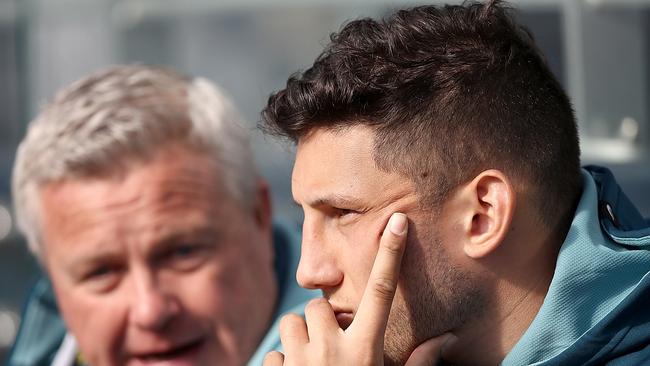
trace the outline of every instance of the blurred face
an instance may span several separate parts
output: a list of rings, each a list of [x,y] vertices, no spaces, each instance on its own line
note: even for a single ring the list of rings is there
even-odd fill
[[[162,151],[150,162],[136,165],[119,177],[97,179],[67,180],[46,185],[41,189],[44,247],[43,259],[52,280],[60,309],[68,327],[77,339],[83,356],[92,365],[240,365],[246,362],[265,333],[273,312],[277,293],[273,265],[273,254],[266,191],[261,192],[257,210],[243,210],[221,184],[220,172],[211,158],[173,146]]]
[[[409,232],[396,296],[392,307],[385,339],[386,363],[402,364],[415,347],[425,340],[453,329],[462,324],[481,302],[481,295],[476,282],[466,275],[457,259],[460,254],[443,244],[454,241],[454,218],[420,207],[415,189],[409,179],[396,173],[388,173],[378,170],[372,156],[374,135],[370,128],[357,126],[340,131],[316,130],[299,141],[292,179],[292,187],[294,198],[304,211],[302,254],[297,276],[299,283],[304,287],[321,289],[333,308],[340,326],[345,329],[353,320],[371,270],[379,244],[381,234],[391,214],[395,212],[405,213],[409,218]]]

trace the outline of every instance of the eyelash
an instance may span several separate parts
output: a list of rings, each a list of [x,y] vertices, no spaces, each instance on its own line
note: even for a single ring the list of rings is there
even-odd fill
[[[110,266],[102,266],[88,273],[85,277],[89,279],[98,278],[103,277],[115,271],[115,269]]]
[[[85,283],[100,292],[105,292],[111,289],[115,285],[120,273],[123,269],[120,265],[107,264],[99,266],[85,274],[81,279]]]
[[[343,217],[352,214],[357,214],[360,212],[350,209],[348,209],[336,208],[336,213],[338,217]]]
[[[171,250],[170,249],[169,255],[172,256],[179,256],[184,258],[190,256],[194,255],[198,253],[202,247],[200,245],[196,244],[184,244],[176,247]]]

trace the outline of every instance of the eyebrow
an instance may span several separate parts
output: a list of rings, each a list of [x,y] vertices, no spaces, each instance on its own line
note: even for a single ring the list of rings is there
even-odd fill
[[[184,231],[182,230],[166,233],[155,240],[158,243],[154,249],[154,253],[158,247],[163,250],[171,246],[180,241],[199,238],[200,239],[208,239],[216,241],[219,239],[220,235],[219,230],[210,226],[203,226]]]
[[[84,254],[70,261],[66,266],[68,273],[74,277],[77,277],[90,268],[100,264],[109,263],[120,263],[123,259],[122,254],[116,250],[105,250],[103,249],[89,254]]]
[[[149,255],[157,255],[158,253],[168,249],[173,246],[176,242],[185,240],[198,238],[203,239],[213,239],[217,241],[219,237],[219,231],[209,226],[202,226],[186,230],[169,230],[153,240],[157,243],[148,249]],[[123,253],[118,249],[111,248],[110,242],[102,242],[93,250],[83,254],[71,261],[69,267],[74,270],[98,263],[106,261],[116,262],[122,259]]]
[[[331,195],[327,195],[322,197],[318,197],[307,201],[306,204],[311,207],[322,207],[326,206],[333,207],[338,207],[343,206],[352,207],[356,208],[365,207],[364,202],[360,198],[348,195],[338,194],[333,194]],[[297,201],[296,204],[301,205]]]

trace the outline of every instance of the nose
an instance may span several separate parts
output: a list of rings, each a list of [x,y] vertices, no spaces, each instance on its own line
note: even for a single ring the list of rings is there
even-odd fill
[[[132,298],[132,304],[130,313],[131,323],[142,329],[153,331],[159,331],[165,328],[180,312],[180,304],[174,295],[168,290],[162,288],[152,274],[134,274],[134,290],[135,294]]]
[[[301,287],[309,289],[318,289],[325,290],[339,285],[343,279],[343,273],[337,265],[336,257],[337,253],[333,243],[329,240],[323,227],[319,222],[308,217],[306,212],[303,224],[303,231],[300,262],[297,271],[297,281]]]

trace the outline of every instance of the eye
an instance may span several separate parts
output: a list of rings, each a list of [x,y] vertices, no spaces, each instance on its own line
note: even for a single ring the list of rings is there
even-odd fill
[[[120,264],[114,264],[110,263],[102,264],[101,263],[90,267],[89,268],[82,277],[83,280],[91,280],[96,281],[101,280],[116,274],[121,270]]]
[[[180,258],[185,258],[191,256],[196,253],[199,249],[200,248],[196,245],[188,244],[184,245],[181,245],[176,247],[171,251],[170,255]]]
[[[183,271],[187,271],[195,269],[202,265],[210,254],[209,246],[201,244],[191,243],[180,244],[171,248],[162,255],[161,259],[163,263],[170,268]]]
[[[353,223],[359,218],[359,216],[362,212],[353,209],[341,208],[335,208],[335,216],[338,221],[341,225],[345,225]]]
[[[338,208],[336,210],[338,218],[339,217],[343,217],[354,214],[356,214],[359,212],[350,209]]]
[[[99,265],[92,268],[82,276],[82,282],[94,292],[103,293],[108,292],[118,284],[120,279],[121,267],[114,265],[107,264],[105,265]]]
[[[93,279],[95,279],[107,276],[111,274],[114,270],[114,269],[109,266],[105,265],[107,266],[100,266],[96,268],[89,272],[86,276],[86,278]]]

